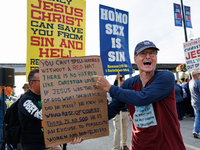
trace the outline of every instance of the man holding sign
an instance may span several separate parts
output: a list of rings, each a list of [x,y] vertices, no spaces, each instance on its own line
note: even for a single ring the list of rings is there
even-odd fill
[[[43,131],[42,124],[42,115],[40,90],[40,86],[39,69],[34,69],[29,72],[28,79],[30,87],[30,88],[24,95],[20,100],[18,105],[19,109],[19,115],[20,123],[22,127],[22,131],[21,138],[20,140],[23,148],[23,150],[44,150],[45,148]],[[82,140],[82,138],[77,138],[70,142],[70,144],[80,143]],[[61,146],[57,146],[49,148],[49,150],[61,150]]]
[[[143,41],[138,43],[135,49],[134,56],[134,61],[138,66],[140,74],[130,78],[124,81],[120,88],[110,84],[104,77],[100,76],[93,76],[98,79],[96,85],[102,89],[110,93],[111,97],[113,97],[113,101],[109,104],[108,109],[108,114],[110,120],[112,118],[127,104],[130,113],[133,120],[133,127],[131,145],[130,150],[147,149],[167,149],[185,150],[185,148],[180,131],[180,125],[177,117],[175,96],[174,89],[174,83],[175,81],[173,73],[166,71],[159,71],[155,69],[157,62],[157,55],[158,49],[153,42],[147,41]]]

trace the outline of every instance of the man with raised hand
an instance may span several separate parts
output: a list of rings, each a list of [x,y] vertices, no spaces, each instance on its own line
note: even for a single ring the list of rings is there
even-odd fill
[[[173,72],[168,71],[161,71],[155,70],[157,62],[157,53],[159,50],[153,42],[147,40],[139,43],[137,45],[134,52],[134,60],[137,65],[139,69],[139,74],[124,81],[120,88],[110,84],[104,77],[100,76],[93,76],[98,79],[96,85],[102,89],[110,93],[111,97],[113,97],[113,101],[108,105],[108,113],[109,119],[113,118],[126,104],[131,115],[132,119],[132,134],[131,145],[130,150],[141,150],[145,149],[158,150],[170,150],[174,149],[179,150],[185,150],[185,148],[181,134],[180,130],[180,126],[176,110],[176,105],[174,87],[175,80]]]

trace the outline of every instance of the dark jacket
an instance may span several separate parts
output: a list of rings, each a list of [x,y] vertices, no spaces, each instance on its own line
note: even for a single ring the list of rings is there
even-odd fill
[[[4,128],[3,127],[3,93],[1,93],[0,102],[0,129]],[[6,101],[5,103],[5,113],[7,109],[7,108]],[[5,95],[5,102],[6,100],[7,99],[9,98],[7,97],[9,96]]]
[[[28,90],[20,100],[18,106],[18,112],[19,116],[20,124],[23,124],[25,121],[25,125],[22,130],[21,138],[20,140],[22,144],[25,143],[40,143],[44,144],[44,138],[43,133],[41,129],[42,112],[41,105],[41,96],[39,95],[34,94],[31,90]]]
[[[189,88],[189,83],[186,83],[184,86],[184,88],[187,94],[187,98],[190,102],[191,98],[191,94]]]
[[[175,95],[176,103],[181,102],[185,101],[183,99],[183,94],[182,87],[180,85],[176,84],[175,85]]]

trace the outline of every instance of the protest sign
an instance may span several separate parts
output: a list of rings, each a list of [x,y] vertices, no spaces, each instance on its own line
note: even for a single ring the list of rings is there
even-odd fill
[[[29,71],[35,68],[39,68],[39,59],[52,59],[65,58],[72,57],[85,56],[85,24],[86,4],[85,0],[56,1],[42,0],[27,0],[27,52],[26,71],[28,76]]]
[[[189,73],[194,69],[200,69],[200,38],[196,39],[195,39],[187,42],[183,44],[185,57],[186,62],[186,66]]]
[[[133,73],[132,66],[130,61],[129,52],[129,48],[128,29],[128,25],[129,21],[128,12],[121,10],[102,5],[100,5],[99,8],[99,13],[100,33],[100,55],[103,63],[103,67],[104,75],[116,75],[119,71],[121,75],[127,74],[131,74]]]
[[[100,56],[88,56],[86,57],[80,57],[57,59],[40,60],[39,64],[40,76],[40,82],[42,106],[43,119],[44,133],[44,138],[46,147],[49,147],[69,142],[73,139],[77,137],[83,137],[83,140],[105,136],[109,135],[108,120],[108,116],[107,103],[106,92],[96,87],[96,79],[91,77],[94,75],[99,75],[103,76],[103,71]]]
[[[145,128],[149,128],[148,127],[157,125],[157,123],[154,112],[152,104],[148,104],[150,105],[140,106],[135,106],[135,112],[133,116],[133,118],[134,122],[137,127]]]

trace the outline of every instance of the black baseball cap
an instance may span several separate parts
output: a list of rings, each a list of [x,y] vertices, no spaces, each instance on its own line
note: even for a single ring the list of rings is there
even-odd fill
[[[159,50],[154,43],[148,40],[144,40],[146,41],[143,41],[137,44],[135,48],[134,55],[135,56],[139,53],[146,49],[151,48],[153,48],[157,50],[158,51]]]

